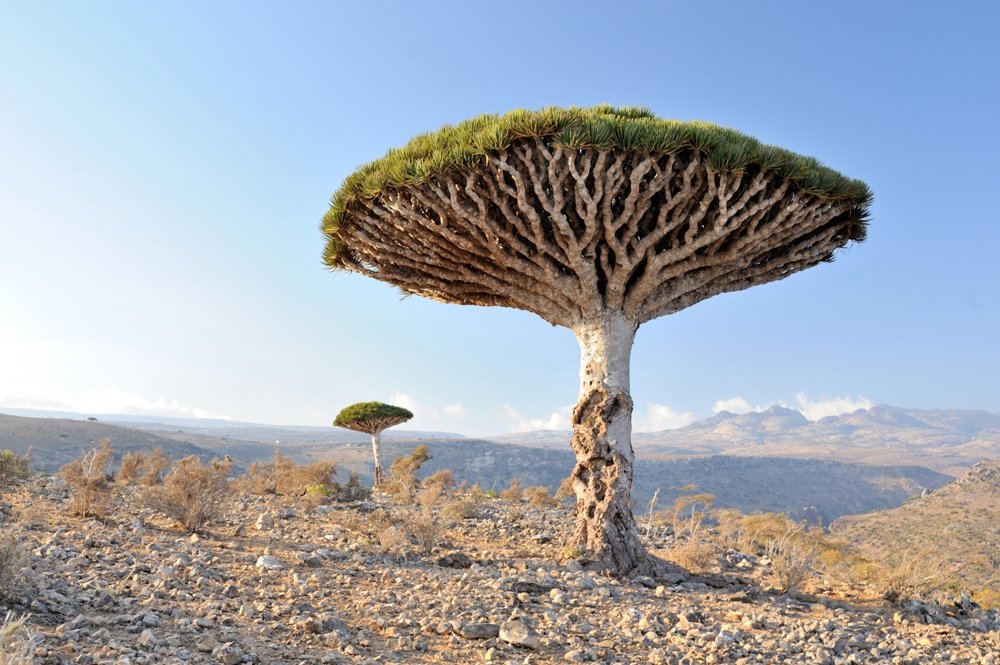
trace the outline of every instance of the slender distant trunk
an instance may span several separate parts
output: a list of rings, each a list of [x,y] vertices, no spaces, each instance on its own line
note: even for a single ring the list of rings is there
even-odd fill
[[[577,458],[571,479],[577,499],[575,529],[569,544],[583,549],[588,557],[616,576],[635,574],[657,575],[676,574],[679,570],[649,555],[640,541],[630,505],[634,457],[631,441],[631,420],[633,405],[630,394],[630,355],[638,324],[617,312],[608,312],[598,320],[573,327],[581,348],[580,379],[581,383],[579,399],[572,416],[573,431],[572,446]]]
[[[375,479],[374,483],[375,487],[379,487],[384,482],[384,474],[382,458],[380,431],[371,432],[372,446],[375,465]]]

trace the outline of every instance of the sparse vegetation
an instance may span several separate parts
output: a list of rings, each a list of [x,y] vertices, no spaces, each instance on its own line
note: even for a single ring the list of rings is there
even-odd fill
[[[174,519],[189,532],[198,532],[222,513],[229,494],[228,477],[232,462],[228,458],[224,460],[215,459],[206,465],[195,457],[189,456],[176,462],[160,486],[147,488],[144,496],[146,505]]]
[[[521,501],[523,494],[523,489],[521,479],[513,478],[510,482],[508,487],[500,492],[500,498],[509,501]]]
[[[14,614],[8,611],[3,621],[0,625],[0,665],[32,665],[34,661],[35,638],[27,631],[25,625],[27,614],[16,619]]]
[[[543,486],[529,486],[523,490],[523,498],[527,501],[529,505],[535,508],[552,508],[559,505],[559,501],[551,495],[548,488]]]
[[[0,453],[0,491],[9,487],[13,482],[30,479],[29,460],[29,454],[19,455],[9,450],[2,450]]]
[[[236,489],[250,494],[265,495],[301,496],[308,493],[315,494],[333,495],[339,493],[339,488],[334,480],[336,473],[336,463],[332,461],[318,461],[307,464],[299,464],[276,449],[273,462],[255,462],[251,464],[246,475],[234,481]]]
[[[72,515],[84,517],[100,516],[106,514],[112,495],[110,487],[110,466],[114,457],[110,438],[103,438],[97,446],[75,460],[63,466],[58,474],[67,484],[70,496],[68,510]]]
[[[418,485],[416,474],[423,464],[431,458],[426,446],[420,444],[410,455],[398,457],[391,465],[388,478],[380,488],[386,491],[400,501],[409,501],[413,499]]]
[[[169,468],[171,463],[169,458],[159,446],[150,453],[136,452],[129,452],[122,455],[116,479],[119,483],[128,485],[138,483],[147,486],[157,485],[162,481],[164,472]]]
[[[22,571],[29,561],[28,551],[24,544],[23,535],[18,529],[3,525],[0,529],[0,602],[13,596],[22,577]]]
[[[804,582],[814,574],[817,560],[817,546],[815,542],[804,536],[802,529],[798,527],[794,527],[777,539],[769,540],[765,546],[765,556],[771,561],[771,573],[778,589],[783,592],[795,592],[799,590]]]

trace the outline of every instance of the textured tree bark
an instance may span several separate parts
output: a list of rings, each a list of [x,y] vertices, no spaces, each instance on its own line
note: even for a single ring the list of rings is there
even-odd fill
[[[616,576],[639,574],[661,577],[680,573],[680,569],[650,555],[640,541],[630,505],[634,455],[631,443],[631,420],[633,405],[630,395],[630,354],[638,324],[618,312],[606,312],[595,321],[573,327],[581,348],[580,380],[581,384],[579,400],[572,415],[573,433],[572,446],[577,458],[572,480],[577,499],[575,530],[568,545],[584,549],[588,557]]]
[[[380,431],[373,431],[371,433],[373,453],[375,464],[375,479],[374,483],[375,487],[379,487],[383,483],[384,477],[384,472],[382,458]]]

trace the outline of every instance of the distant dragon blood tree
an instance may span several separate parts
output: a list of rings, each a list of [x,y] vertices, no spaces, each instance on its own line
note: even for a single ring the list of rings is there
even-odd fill
[[[672,569],[644,551],[629,504],[633,470],[629,376],[631,347],[639,325],[715,295],[769,282],[832,259],[837,248],[864,239],[871,196],[869,188],[809,159],[709,123],[662,120],[643,109],[603,107],[555,109],[482,116],[417,137],[404,147],[358,169],[340,187],[322,226],[327,241],[324,259],[329,268],[357,272],[395,285],[406,292],[449,303],[510,307],[530,311],[575,333],[581,348],[579,400],[572,414],[575,466],[572,476],[577,502],[575,530],[569,542],[614,574],[668,574]]]
[[[384,470],[381,451],[381,431],[407,421],[413,417],[413,413],[404,408],[374,401],[356,403],[342,409],[338,414],[333,422],[334,426],[371,434],[375,469],[375,487],[381,485],[384,479]]]

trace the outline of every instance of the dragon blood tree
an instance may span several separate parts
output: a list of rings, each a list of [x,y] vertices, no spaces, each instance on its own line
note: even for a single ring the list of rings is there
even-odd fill
[[[581,348],[579,400],[572,414],[576,524],[569,545],[578,547],[613,574],[665,574],[671,571],[642,547],[629,504],[633,470],[631,439],[630,352],[640,324],[683,309],[711,296],[769,282],[832,259],[837,248],[864,238],[871,194],[865,183],[847,178],[812,159],[767,145],[732,130],[705,123],[660,120],[645,109],[603,107],[557,108],[482,116],[419,137],[350,175],[336,194],[322,227],[327,240],[324,261],[330,268],[357,272],[395,285],[404,291],[443,302],[524,309],[575,332]]]
[[[384,471],[381,448],[381,431],[407,421],[413,417],[413,413],[404,408],[375,401],[356,403],[346,407],[340,411],[333,422],[334,426],[356,431],[367,433],[371,435],[374,460],[375,486],[381,485],[384,479]]]

